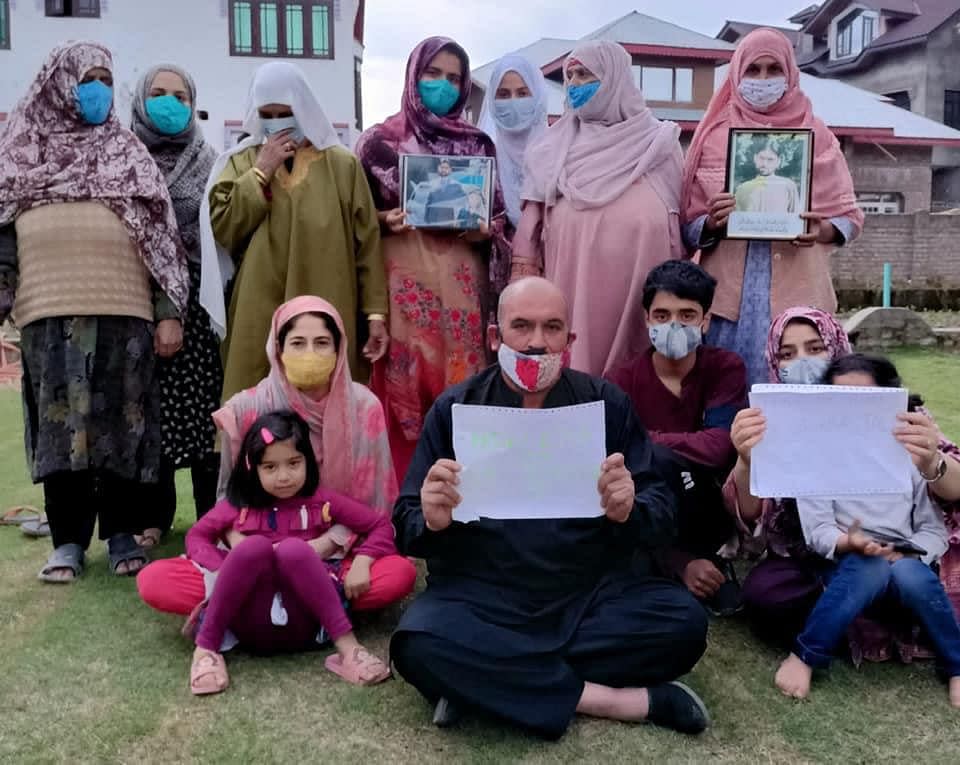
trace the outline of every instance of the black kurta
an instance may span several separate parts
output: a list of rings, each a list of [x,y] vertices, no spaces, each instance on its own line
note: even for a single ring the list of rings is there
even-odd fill
[[[573,715],[585,679],[627,686],[641,678],[671,679],[688,670],[704,651],[706,621],[701,608],[685,590],[669,582],[648,577],[650,552],[670,543],[676,532],[676,498],[653,466],[651,441],[636,418],[627,395],[608,382],[567,369],[545,400],[545,409],[598,401],[605,402],[606,451],[622,453],[636,485],[635,506],[627,522],[619,525],[604,518],[504,521],[485,519],[469,524],[457,522],[439,533],[425,528],[419,493],[429,468],[440,458],[455,459],[452,438],[452,405],[456,403],[520,407],[523,399],[505,384],[497,365],[442,394],[431,409],[394,512],[398,548],[405,554],[426,558],[429,573],[427,590],[406,610],[394,636],[392,652],[400,672],[429,698],[444,695],[499,715],[548,736],[560,735]],[[625,651],[647,657],[650,673],[643,672],[644,663],[622,659],[623,683],[591,676],[588,660],[574,671],[584,652],[597,656],[598,665]],[[536,661],[530,684],[519,688],[514,679]],[[507,665],[514,665],[508,693],[498,675]],[[585,622],[590,623],[592,645],[583,651]],[[433,666],[428,678],[419,670]],[[544,661],[552,653],[554,665]]]

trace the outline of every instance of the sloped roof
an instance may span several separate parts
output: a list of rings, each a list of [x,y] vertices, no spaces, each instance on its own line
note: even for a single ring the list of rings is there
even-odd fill
[[[536,66],[541,67],[570,51],[574,48],[577,40],[554,38],[541,38],[535,42],[522,48],[511,52],[526,58]],[[471,70],[471,78],[479,87],[485,91],[494,68],[499,58]]]
[[[716,36],[716,38],[730,42],[735,42],[727,39],[728,33],[736,34],[736,40],[738,40],[754,30],[762,27],[775,29],[783,33],[790,41],[795,46],[799,36],[799,30],[783,27],[772,27],[768,25],[756,24],[746,22],[731,20],[726,20],[724,26]]]
[[[682,47],[723,51],[733,49],[729,43],[641,13],[634,11],[587,35],[583,40],[608,40],[616,42],[674,47]]]
[[[881,36],[877,38],[868,46],[868,50],[877,50],[911,40],[924,38],[931,34],[960,10],[960,0],[910,0],[911,4],[917,7],[919,14],[897,25]],[[885,0],[884,6],[891,0]]]

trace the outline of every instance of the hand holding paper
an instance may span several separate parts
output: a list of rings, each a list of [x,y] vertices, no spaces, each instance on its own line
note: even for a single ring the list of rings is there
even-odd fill
[[[620,452],[610,456],[604,461],[598,487],[601,498],[601,505],[604,509],[606,517],[617,523],[623,523],[628,519],[633,507],[636,491],[631,474],[626,468],[624,456]]]
[[[421,490],[421,506],[427,528],[432,531],[441,531],[451,525],[453,510],[462,502],[457,487],[460,483],[459,474],[463,468],[456,462],[446,459],[440,459],[429,470]]]

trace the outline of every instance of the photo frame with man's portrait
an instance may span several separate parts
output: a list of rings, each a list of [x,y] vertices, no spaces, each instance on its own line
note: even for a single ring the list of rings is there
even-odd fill
[[[475,230],[481,228],[481,224],[489,227],[494,189],[494,159],[490,157],[418,155],[404,154],[400,156],[400,170],[402,209],[406,216],[406,222],[416,228]]]
[[[810,211],[814,141],[813,131],[809,129],[749,129],[731,128],[729,134],[725,190],[735,196],[736,207],[727,220],[726,237],[732,239],[793,240],[807,231],[807,221],[800,215]]]

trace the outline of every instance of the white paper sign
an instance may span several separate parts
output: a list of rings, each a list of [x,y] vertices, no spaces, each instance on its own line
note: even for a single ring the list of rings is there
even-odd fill
[[[456,459],[462,466],[459,489],[462,499],[453,516],[456,521],[468,522],[481,518],[522,519],[589,518],[603,515],[597,484],[606,454],[604,406],[602,402],[548,409],[526,409],[454,404],[452,408],[453,438]]]
[[[817,385],[753,385],[750,395],[750,405],[761,409],[766,419],[766,433],[752,451],[750,492],[755,496],[769,498],[833,496],[912,493],[912,463],[908,452],[894,437],[893,432],[898,423],[897,414],[907,410],[907,393],[905,389]]]

